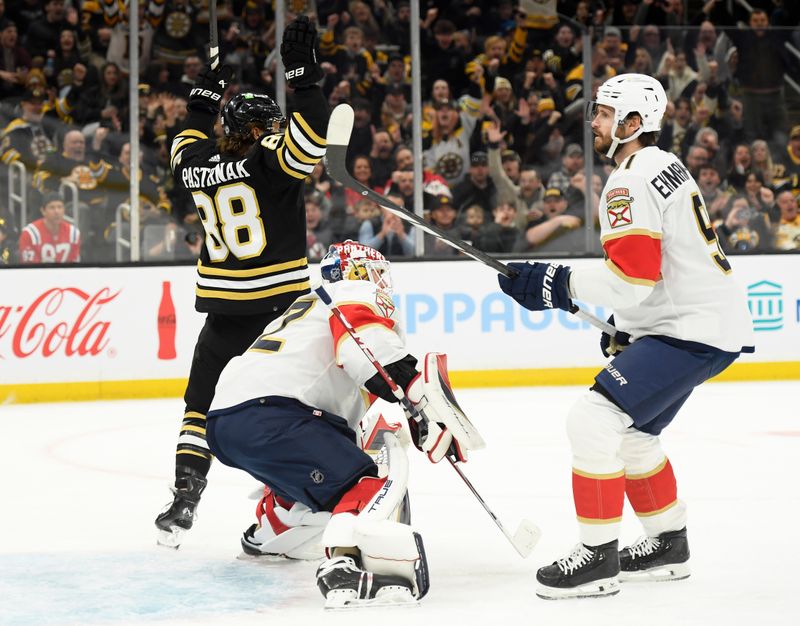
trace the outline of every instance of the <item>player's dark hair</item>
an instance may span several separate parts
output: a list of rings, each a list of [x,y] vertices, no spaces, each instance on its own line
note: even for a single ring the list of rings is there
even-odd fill
[[[258,129],[260,135],[266,132],[264,125],[258,122],[251,122],[246,127],[247,133],[236,134],[220,137],[217,141],[217,147],[220,152],[227,155],[242,156],[252,147],[255,141],[252,136],[252,130]]]
[[[648,147],[656,145],[659,135],[659,131],[642,132],[637,138],[640,144],[644,147]],[[643,121],[643,117],[637,112],[633,111],[626,116],[625,121],[626,121],[632,116],[638,116],[642,125]]]

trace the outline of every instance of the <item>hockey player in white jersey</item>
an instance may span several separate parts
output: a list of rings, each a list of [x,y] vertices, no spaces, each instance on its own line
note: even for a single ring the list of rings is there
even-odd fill
[[[207,419],[207,438],[211,450],[223,464],[242,469],[270,487],[258,510],[262,525],[270,524],[265,551],[300,557],[323,525],[322,543],[328,557],[318,568],[317,581],[329,607],[413,603],[427,593],[429,582],[422,539],[410,526],[395,521],[407,489],[407,458],[397,436],[384,432],[389,474],[380,478],[376,462],[357,445],[354,429],[375,396],[396,403],[390,388],[329,308],[313,293],[297,299],[280,318],[271,323],[244,354],[231,360],[222,372]],[[418,372],[416,359],[408,352],[393,301],[389,264],[378,251],[352,241],[332,245],[321,263],[321,272],[329,295],[379,361],[424,416],[423,423],[410,428],[414,443],[435,463],[447,454],[461,460],[482,441],[460,434],[459,420],[467,419],[451,401],[444,355],[428,353]],[[256,533],[244,538],[256,548]]]
[[[572,298],[613,308],[612,321],[620,332],[613,338],[604,334],[600,344],[605,355],[614,357],[596,377],[591,390],[572,407],[566,422],[573,455],[572,488],[581,541],[568,556],[538,570],[539,596],[546,599],[611,595],[619,592],[619,579],[673,580],[689,576],[685,505],[678,497],[674,472],[660,445],[658,435],[671,421],[696,386],[721,372],[743,352],[753,351],[752,325],[744,292],[733,278],[730,264],[720,249],[698,187],[684,165],[673,155],[654,146],[667,102],[661,83],[647,75],[625,74],[606,80],[589,110],[595,150],[617,162],[603,191],[600,218],[605,264],[581,270],[547,263],[511,263],[520,273],[513,278],[499,277],[501,288],[528,310],[569,309]],[[644,527],[645,537],[618,552],[618,537],[625,496]]]

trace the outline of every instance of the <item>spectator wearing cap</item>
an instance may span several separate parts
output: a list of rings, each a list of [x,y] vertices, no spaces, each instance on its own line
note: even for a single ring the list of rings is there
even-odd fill
[[[561,24],[557,29],[552,46],[544,52],[543,59],[546,65],[548,71],[552,73],[558,81],[563,81],[568,73],[575,67],[581,63],[581,55],[576,46],[576,41],[575,32],[569,24]]]
[[[776,158],[776,162],[782,164],[784,169],[780,177],[776,177],[775,184],[779,186],[784,184],[794,175],[800,175],[800,124],[792,127],[789,134],[789,139],[785,149],[778,153]]]
[[[479,99],[470,96],[471,105],[466,110],[462,110],[459,104],[453,100],[439,101],[435,103],[435,110],[432,127],[427,135],[423,137],[423,157],[425,166],[443,177],[449,185],[455,186],[465,178],[470,160],[470,138],[477,123],[479,112],[478,105]]]
[[[21,116],[11,121],[2,132],[0,143],[0,162],[6,165],[16,162],[22,163],[27,169],[28,174],[32,176],[36,167],[55,146],[53,138],[56,128],[51,124],[45,122],[43,110],[46,99],[46,92],[41,88],[27,89],[22,97],[20,107],[22,111]]]
[[[407,73],[405,58],[401,55],[397,53],[393,53],[388,56],[386,71],[382,78],[382,82],[387,88],[390,86],[398,86],[402,88],[406,97],[410,96],[410,80]]]
[[[443,230],[451,232],[454,237],[461,238],[461,230],[457,224],[457,211],[451,199],[445,195],[440,195],[433,200],[430,210],[429,221]],[[426,256],[454,256],[458,254],[457,250],[437,237],[425,232],[424,239],[424,251]]]
[[[0,98],[10,98],[20,96],[25,90],[24,84],[27,73],[31,66],[31,58],[25,48],[20,45],[17,27],[14,22],[4,19],[0,24]]]
[[[459,212],[474,204],[480,205],[486,214],[487,222],[491,219],[492,212],[497,203],[497,190],[493,181],[489,176],[488,157],[487,153],[482,151],[476,151],[471,156],[468,176],[453,188],[453,203]]]
[[[779,193],[776,199],[776,204],[780,212],[780,217],[776,231],[774,242],[774,246],[776,250],[787,251],[785,250],[800,251],[800,214],[799,207],[800,201],[791,191],[787,190]]]
[[[55,52],[55,47],[61,31],[65,29],[77,29],[77,23],[72,24],[67,19],[64,0],[46,0],[44,4],[44,15],[32,21],[26,30],[25,43],[26,49],[32,57],[40,56],[44,58]]]
[[[412,134],[412,122],[413,120],[411,106],[407,100],[404,87],[399,84],[389,84],[385,89],[385,96],[382,104],[380,113],[381,125],[387,129],[399,129],[400,136],[404,139],[409,139]]]
[[[548,188],[557,188],[564,192],[566,191],[570,184],[570,180],[574,174],[584,167],[584,155],[583,150],[580,145],[573,143],[568,145],[564,151],[561,161],[561,166],[560,170],[553,172],[548,179]]]
[[[421,53],[426,62],[422,64],[423,80],[423,92],[429,92],[437,79],[446,78],[452,89],[453,94],[459,94],[467,88],[468,81],[464,73],[466,58],[454,41],[455,25],[448,19],[437,19],[432,28],[424,29]]]
[[[582,223],[582,218],[575,214],[568,211],[568,201],[562,190],[556,187],[549,187],[544,191],[543,215],[540,219],[530,222],[524,236],[524,248],[528,250],[540,248],[569,232],[578,229]],[[552,249],[557,249],[557,244],[548,246]]]

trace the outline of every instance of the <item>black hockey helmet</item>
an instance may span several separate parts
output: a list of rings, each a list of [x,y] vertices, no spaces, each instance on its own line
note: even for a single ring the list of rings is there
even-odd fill
[[[271,97],[263,94],[247,93],[240,93],[231,98],[224,107],[221,114],[221,118],[224,134],[228,136],[248,133],[250,123],[257,123],[264,126],[270,134],[282,132],[286,125],[286,119],[282,114],[280,108]]]

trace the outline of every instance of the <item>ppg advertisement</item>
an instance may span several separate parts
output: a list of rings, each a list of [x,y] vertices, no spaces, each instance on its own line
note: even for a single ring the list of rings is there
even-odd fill
[[[98,383],[97,388],[87,387],[82,397],[132,397],[180,394],[190,365],[194,344],[205,317],[194,310],[195,267],[11,269],[0,272],[0,402],[56,400],[74,396],[69,385]],[[410,350],[419,356],[429,351],[447,352],[455,383],[468,380],[461,374],[471,374],[475,384],[530,384],[571,381],[535,376],[536,372],[568,371],[572,368],[600,368],[606,363],[598,348],[599,330],[563,311],[529,312],[499,292],[494,271],[474,262],[393,263],[394,298],[406,331]],[[747,291],[757,342],[756,354],[743,356],[735,367],[768,363],[776,378],[795,377],[800,365],[800,256],[765,256],[732,258],[736,277]],[[514,383],[489,375],[502,370],[527,372]],[[582,307],[604,321],[611,311],[580,302]],[[598,259],[573,260],[572,266],[600,263]]]

